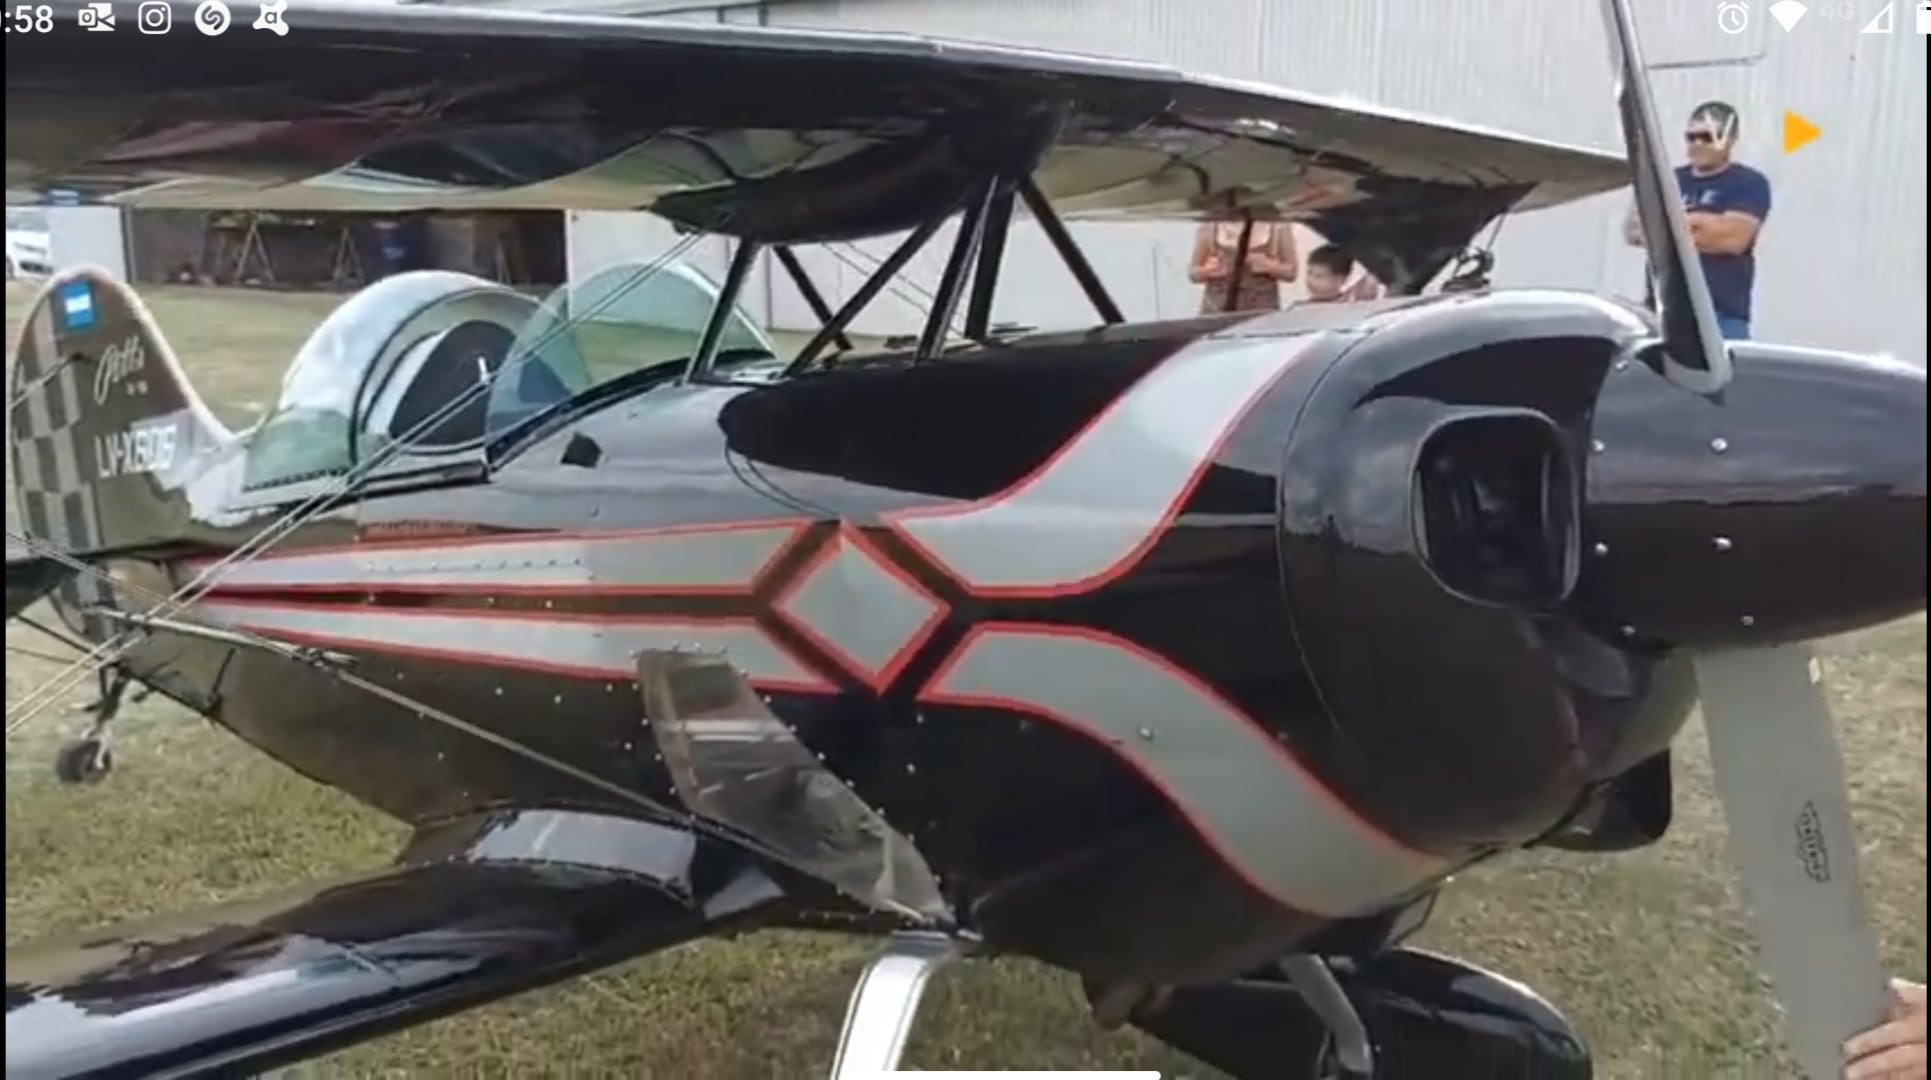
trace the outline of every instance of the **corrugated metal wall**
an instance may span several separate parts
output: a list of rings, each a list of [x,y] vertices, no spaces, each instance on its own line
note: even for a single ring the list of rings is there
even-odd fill
[[[1636,1],[1667,134],[1700,99],[1724,97],[1744,112],[1742,158],[1769,174],[1776,204],[1760,245],[1757,333],[1767,339],[1892,353],[1925,362],[1926,48],[1904,3],[1892,35],[1859,34],[1879,0],[1821,2],[1791,33],[1774,26],[1758,3],[1745,33],[1728,36],[1717,27],[1714,2]],[[1477,6],[1422,0],[821,0],[773,6],[768,17],[776,25],[886,29],[1132,56],[1581,143],[1620,148],[1603,27],[1594,0],[1488,0]],[[1499,283],[1564,285],[1638,295],[1643,287],[1640,257],[1617,236],[1626,193],[1507,221],[1497,245]],[[1077,229],[1130,315],[1168,318],[1196,304],[1183,272],[1190,234],[1185,226],[1106,225]],[[1082,299],[1041,239],[1027,225],[1011,247],[997,317],[1039,325],[1068,325],[1089,318]],[[1781,153],[1781,116],[1793,109],[1822,126],[1823,138],[1793,155]],[[915,302],[878,304],[860,329],[903,333],[917,327]],[[778,325],[810,325],[810,314],[780,278],[764,300]],[[862,275],[816,251],[810,261],[829,293],[846,294]],[[914,298],[936,275],[944,249],[936,243],[912,270]],[[877,258],[891,245],[887,239],[863,245]]]

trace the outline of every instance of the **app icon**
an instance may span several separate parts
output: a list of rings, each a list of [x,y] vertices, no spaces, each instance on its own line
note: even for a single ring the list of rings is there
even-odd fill
[[[258,30],[268,30],[279,36],[286,36],[289,30],[284,18],[288,0],[270,0],[259,5],[259,13],[251,28]]]
[[[196,28],[205,35],[218,36],[228,29],[232,21],[232,15],[227,5],[221,0],[202,0],[195,10],[194,19]]]
[[[1783,124],[1783,149],[1786,154],[1792,153],[1820,137],[1822,133],[1820,127],[1802,115],[1788,109],[1784,111]]]
[[[144,34],[166,34],[171,28],[171,5],[165,0],[147,0],[137,8],[137,29]]]
[[[90,32],[112,32],[115,28],[115,15],[112,3],[107,0],[96,0],[82,6],[77,13],[77,22],[80,27]]]

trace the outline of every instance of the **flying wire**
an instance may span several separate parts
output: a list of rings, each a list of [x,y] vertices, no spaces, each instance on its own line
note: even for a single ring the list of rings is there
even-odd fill
[[[25,405],[31,395],[58,377],[65,369],[73,364],[78,353],[62,359],[48,371],[33,380],[11,397],[8,402],[7,414],[10,419],[20,407]]]
[[[502,735],[439,710],[433,706],[365,679],[325,660],[313,660],[316,654],[233,623],[216,620],[219,628],[263,650],[297,662],[307,660],[333,678],[369,692],[388,701],[544,765],[661,815],[665,808],[641,794]],[[47,556],[79,573],[103,579],[109,586],[133,598],[144,599],[162,607],[171,599],[124,582],[116,581],[98,569],[63,553],[48,551]],[[130,636],[145,640],[150,630],[138,627]]]
[[[899,274],[886,287],[893,295],[915,309],[920,315],[929,316],[935,296],[915,279]],[[826,250],[849,268],[861,273],[876,274],[882,262],[851,243],[841,245],[826,245]],[[954,337],[963,338],[963,316],[956,312],[947,325],[947,332]],[[870,269],[856,263],[854,258],[870,263]],[[918,295],[909,295],[907,289],[915,291]]]
[[[62,657],[21,646],[10,645],[5,648],[8,653],[20,655],[58,664],[65,664],[71,661],[71,657]]]
[[[243,625],[216,618],[213,626],[256,648],[309,667],[330,678],[368,693],[417,715],[483,741],[640,808],[649,819],[675,823],[693,833],[748,850],[828,884],[876,910],[918,915],[878,897],[863,895],[810,865],[749,833],[722,826],[685,807],[681,812],[640,792],[545,753],[530,746],[349,671],[319,649],[298,646],[255,631]],[[8,537],[45,551],[47,557],[128,596],[154,602],[158,608],[171,599],[137,585],[115,579],[111,575],[47,544],[7,531]],[[145,639],[152,630],[137,624],[134,635]]]
[[[395,440],[385,444],[341,476],[329,479],[326,487],[211,564],[154,608],[140,614],[142,618],[166,618],[217,587],[226,570],[252,559],[333,506],[367,476],[416,443],[483,394],[488,393],[516,368],[543,353],[544,348],[583,322],[598,315],[697,242],[699,234],[689,234],[654,261],[637,270],[596,304],[581,313],[574,312],[517,356],[510,357],[489,382],[480,382],[443,405]],[[104,640],[8,709],[6,734],[10,735],[88,677],[116,661],[143,638],[138,632],[126,631]],[[57,558],[46,544],[35,544],[35,548]]]
[[[665,807],[641,794],[545,754],[522,743],[446,713],[430,705],[356,675],[326,660],[316,660],[317,653],[257,632],[245,626],[216,619],[216,626],[253,646],[296,662],[307,661],[333,678],[372,693],[427,718],[433,719],[565,774],[662,815]],[[120,580],[45,543],[7,531],[7,536],[43,550],[44,555],[79,574],[91,576],[124,595],[162,606],[172,598]],[[137,627],[131,635],[145,640],[151,630]],[[154,616],[136,616],[145,621]]]

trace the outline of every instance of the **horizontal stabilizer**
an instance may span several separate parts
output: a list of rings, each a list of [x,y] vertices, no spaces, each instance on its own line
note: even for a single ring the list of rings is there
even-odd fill
[[[6,574],[7,607],[6,616],[10,620],[32,605],[50,594],[76,572],[72,568],[48,556],[33,554],[26,549],[9,545],[7,551]]]

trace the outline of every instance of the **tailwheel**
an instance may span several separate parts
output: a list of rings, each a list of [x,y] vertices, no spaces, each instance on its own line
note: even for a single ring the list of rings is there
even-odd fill
[[[70,785],[79,785],[96,783],[105,778],[112,768],[113,760],[112,751],[104,738],[87,737],[64,743],[56,758],[55,767],[56,775],[61,782]]]
[[[85,735],[62,746],[56,757],[54,769],[57,778],[64,784],[77,785],[97,783],[108,775],[113,765],[113,755],[109,740],[110,727],[117,716],[131,679],[117,667],[99,672],[100,698],[84,709],[94,714],[94,719]]]

